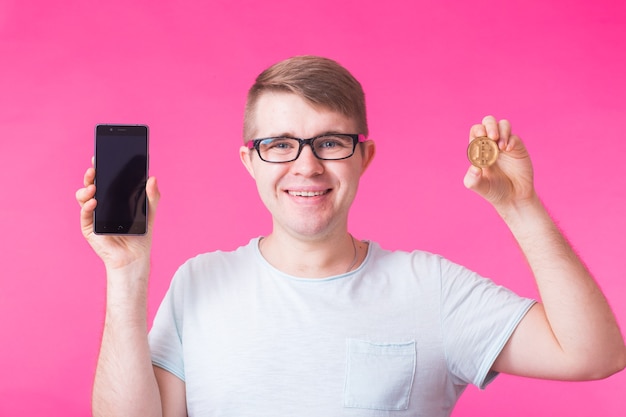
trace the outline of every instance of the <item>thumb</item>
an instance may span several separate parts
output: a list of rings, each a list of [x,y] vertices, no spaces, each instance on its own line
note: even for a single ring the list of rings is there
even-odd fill
[[[489,186],[488,182],[483,180],[483,173],[482,169],[475,166],[471,165],[468,169],[465,175],[464,180],[464,184],[466,188],[471,190],[481,195],[487,194]]]
[[[150,231],[154,223],[155,214],[161,197],[156,178],[151,176],[146,183],[146,191],[148,199],[148,227]]]

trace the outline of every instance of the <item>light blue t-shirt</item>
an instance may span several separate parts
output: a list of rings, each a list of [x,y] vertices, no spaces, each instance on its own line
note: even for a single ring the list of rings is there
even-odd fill
[[[517,325],[533,303],[442,257],[421,251],[408,252],[383,250],[375,243],[370,243],[367,257],[359,268],[349,273],[322,279],[298,278],[284,274],[270,265],[258,251],[258,238],[232,252],[216,252],[200,255],[186,262],[177,272],[155,318],[149,337],[153,363],[185,381],[189,416],[329,417],[336,416],[448,416],[468,383],[484,388],[495,376],[490,368]]]

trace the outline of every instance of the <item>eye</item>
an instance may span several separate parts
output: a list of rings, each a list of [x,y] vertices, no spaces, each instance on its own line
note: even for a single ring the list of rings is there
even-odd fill
[[[271,138],[261,141],[260,144],[261,148],[267,150],[272,150],[283,151],[292,149],[297,146],[297,142],[292,139],[284,138]]]
[[[333,148],[339,146],[339,145],[336,141],[330,140],[323,140],[325,141],[321,141],[319,146],[323,148]]]
[[[317,148],[321,148],[329,150],[335,149],[350,148],[352,147],[352,140],[350,137],[338,135],[327,135],[329,136],[324,136],[317,139]]]

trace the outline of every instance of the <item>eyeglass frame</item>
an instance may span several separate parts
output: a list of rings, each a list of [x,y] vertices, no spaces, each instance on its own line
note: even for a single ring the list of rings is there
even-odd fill
[[[258,155],[261,160],[268,163],[285,163],[292,162],[298,159],[305,145],[310,145],[313,155],[320,160],[328,160],[332,161],[348,159],[354,155],[357,145],[367,140],[364,134],[331,133],[326,133],[311,138],[305,139],[298,138],[287,136],[281,136],[253,139],[247,142],[246,146],[251,150],[256,149]],[[340,158],[321,158],[316,152],[313,146],[313,141],[326,136],[332,136],[334,135],[338,135],[351,137],[353,141],[353,148],[351,153],[347,156]],[[268,161],[261,156],[259,145],[262,141],[269,140],[273,140],[276,139],[290,139],[298,141],[299,145],[298,151],[293,159],[282,161]]]

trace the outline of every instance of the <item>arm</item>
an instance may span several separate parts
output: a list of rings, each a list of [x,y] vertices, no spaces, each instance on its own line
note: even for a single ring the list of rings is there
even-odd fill
[[[105,322],[93,389],[92,406],[94,416],[111,416],[115,415],[134,416],[161,416],[160,395],[152,366],[147,337],[146,301],[149,261],[138,260],[133,264],[117,269],[107,269],[107,300]]]
[[[76,197],[81,207],[80,219],[83,235],[104,263],[107,277],[106,314],[101,348],[98,361],[93,391],[92,406],[94,416],[106,415],[139,416],[186,415],[184,391],[184,383],[165,371],[157,372],[153,370],[147,336],[147,297],[152,229],[155,212],[159,197],[155,179],[151,177],[146,186],[149,201],[148,232],[145,236],[116,236],[94,235],[93,230],[93,212],[96,206],[94,178],[96,170],[89,168],[84,176],[84,188],[77,190]]]
[[[471,128],[470,137],[487,136],[498,141],[501,152],[496,165],[483,169],[469,167],[464,184],[490,202],[503,219],[516,239],[532,270],[540,293],[541,303],[536,304],[519,324],[493,366],[496,371],[531,377],[570,380],[602,379],[626,367],[626,347],[615,318],[604,296],[588,271],[552,220],[535,192],[532,168],[528,154],[521,140],[512,134],[508,121],[497,121],[489,115],[482,123]]]

